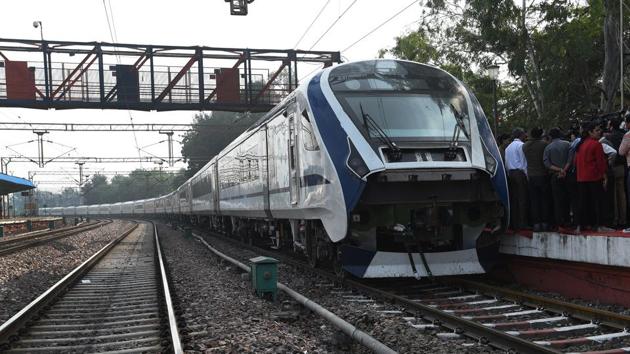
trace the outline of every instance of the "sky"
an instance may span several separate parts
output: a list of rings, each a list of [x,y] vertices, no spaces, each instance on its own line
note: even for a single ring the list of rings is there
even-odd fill
[[[99,41],[112,42],[112,33],[122,43],[174,45],[186,46],[195,45],[218,47],[291,49],[320,50],[341,51],[411,4],[412,0],[256,0],[250,4],[248,16],[229,16],[229,4],[222,0],[185,0],[173,1],[151,0],[94,0],[36,1],[22,0],[6,2],[0,12],[0,37],[8,39],[40,39],[40,29],[33,28],[33,21],[42,21],[44,39],[66,41]],[[44,155],[49,159],[74,148],[67,156],[136,157],[140,154],[136,148],[156,144],[143,150],[158,156],[167,156],[167,146],[164,135],[152,132],[122,133],[96,132],[83,133],[51,132],[45,135]],[[16,108],[0,108],[0,122],[130,123],[190,123],[197,111],[149,112],[114,110],[40,110]],[[416,22],[422,17],[422,6],[417,2],[341,55],[345,62],[376,58],[380,49],[393,47],[395,38],[416,28]],[[34,180],[41,190],[57,191],[64,187],[77,187],[71,176],[78,180],[77,166],[72,164],[50,163],[41,169],[32,163],[10,163],[9,173],[26,178],[34,173]],[[29,131],[4,131],[0,129],[0,156],[13,156],[17,153],[28,156],[37,156],[36,135]],[[88,164],[84,168],[91,171],[128,171],[137,168],[153,169],[159,166],[155,164]],[[176,135],[174,149],[176,156],[180,156],[180,137]],[[323,7],[323,12],[310,29],[305,32]],[[23,60],[41,61],[39,56],[27,57]],[[45,174],[54,171],[69,174],[57,176]],[[111,12],[110,23],[113,33],[108,25],[106,10]],[[322,37],[325,32],[336,20],[335,25]],[[186,167],[181,162],[173,168]]]

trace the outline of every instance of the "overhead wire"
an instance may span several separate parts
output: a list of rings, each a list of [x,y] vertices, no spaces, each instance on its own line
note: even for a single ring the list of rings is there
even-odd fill
[[[367,33],[341,51],[344,52],[348,50],[360,42],[367,37],[375,32],[383,26],[395,18],[415,4],[419,2],[419,0],[414,0],[402,9],[386,20]]]
[[[378,30],[383,26],[395,18],[415,4],[419,2],[419,0],[415,0],[410,3],[373,29],[345,48],[340,52],[344,52],[351,48],[360,42],[364,39]],[[309,76],[316,71],[320,69],[319,67],[311,71],[307,74],[301,77],[299,80],[300,81]],[[354,1],[340,16],[338,19],[341,18],[354,3]],[[330,28],[328,29],[332,28],[332,24]]]
[[[110,33],[110,37],[113,43],[116,43],[116,39],[118,37],[114,35],[114,31],[112,27],[112,24],[110,20],[110,16],[108,8],[105,0],[102,0],[102,2],[104,9],[109,32]]]
[[[299,44],[303,39],[321,15],[330,2],[332,0],[327,0],[325,4],[322,7],[311,23],[306,29],[294,46],[293,48],[296,50]]]
[[[112,27],[115,40],[118,42],[118,38],[117,34],[116,27],[115,19],[113,15],[113,9],[111,4],[111,0],[108,0],[109,11],[111,19]]]
[[[354,0],[337,18],[326,30],[315,42],[308,50],[312,50],[323,38],[338,22],[354,5],[358,0]]]
[[[115,21],[113,12],[110,0],[108,0],[109,10],[105,0],[102,0],[103,5],[111,38],[113,43],[117,43],[118,41],[117,32],[115,28]],[[127,111],[132,128],[132,132],[136,149],[138,154],[139,159],[141,159],[141,150],[138,141],[134,126],[133,117],[129,108]],[[115,48],[118,65],[121,63],[120,57]],[[141,161],[139,162],[141,169],[143,166]],[[109,20],[111,16],[111,21]]]
[[[308,50],[312,50],[323,38],[336,24],[352,7],[358,0],[354,0],[337,18],[326,30],[315,42]],[[326,6],[328,6],[329,0],[320,11],[309,27],[308,27],[306,32],[304,33],[302,37],[306,34],[313,24],[321,14]],[[309,76],[316,71],[321,69],[320,67],[316,67],[316,68],[310,71],[310,72],[298,79],[298,82],[302,81],[305,78]],[[303,38],[300,38],[300,42],[301,40]],[[296,46],[297,48],[297,43]]]

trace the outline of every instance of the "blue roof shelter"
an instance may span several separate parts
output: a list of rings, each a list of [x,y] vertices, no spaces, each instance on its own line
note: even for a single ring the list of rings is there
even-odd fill
[[[36,188],[34,184],[30,181],[25,179],[0,173],[0,195],[6,195],[12,193],[28,190]]]

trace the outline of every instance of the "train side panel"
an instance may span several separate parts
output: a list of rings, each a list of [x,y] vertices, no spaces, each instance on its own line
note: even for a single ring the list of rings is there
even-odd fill
[[[132,205],[132,214],[135,215],[143,215],[145,214],[144,209],[144,200],[140,200],[138,201],[134,201]]]
[[[265,156],[265,131],[260,129],[238,143],[233,145],[229,152],[219,157],[218,162],[218,167],[220,195],[220,208],[222,213],[248,217],[265,217],[265,193],[262,176],[267,174],[263,169]]]
[[[207,215],[211,213],[213,208],[212,207],[211,192],[212,194],[211,174],[213,167],[210,163],[204,166],[191,180],[192,213],[198,215]]]

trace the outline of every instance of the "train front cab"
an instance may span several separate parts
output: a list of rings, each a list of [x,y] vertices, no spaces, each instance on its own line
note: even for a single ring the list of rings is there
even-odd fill
[[[498,236],[507,223],[507,184],[499,153],[480,105],[472,93],[451,75],[437,68],[415,63],[389,60],[377,60],[344,65],[332,69],[321,80],[327,80],[331,90],[328,99],[340,120],[350,123],[346,131],[348,142],[347,152],[340,157],[344,160],[337,165],[348,211],[349,233],[340,249],[343,268],[358,277],[416,277],[484,273],[498,257]],[[323,108],[314,107],[316,119],[327,113]],[[319,132],[326,145],[326,130]]]

